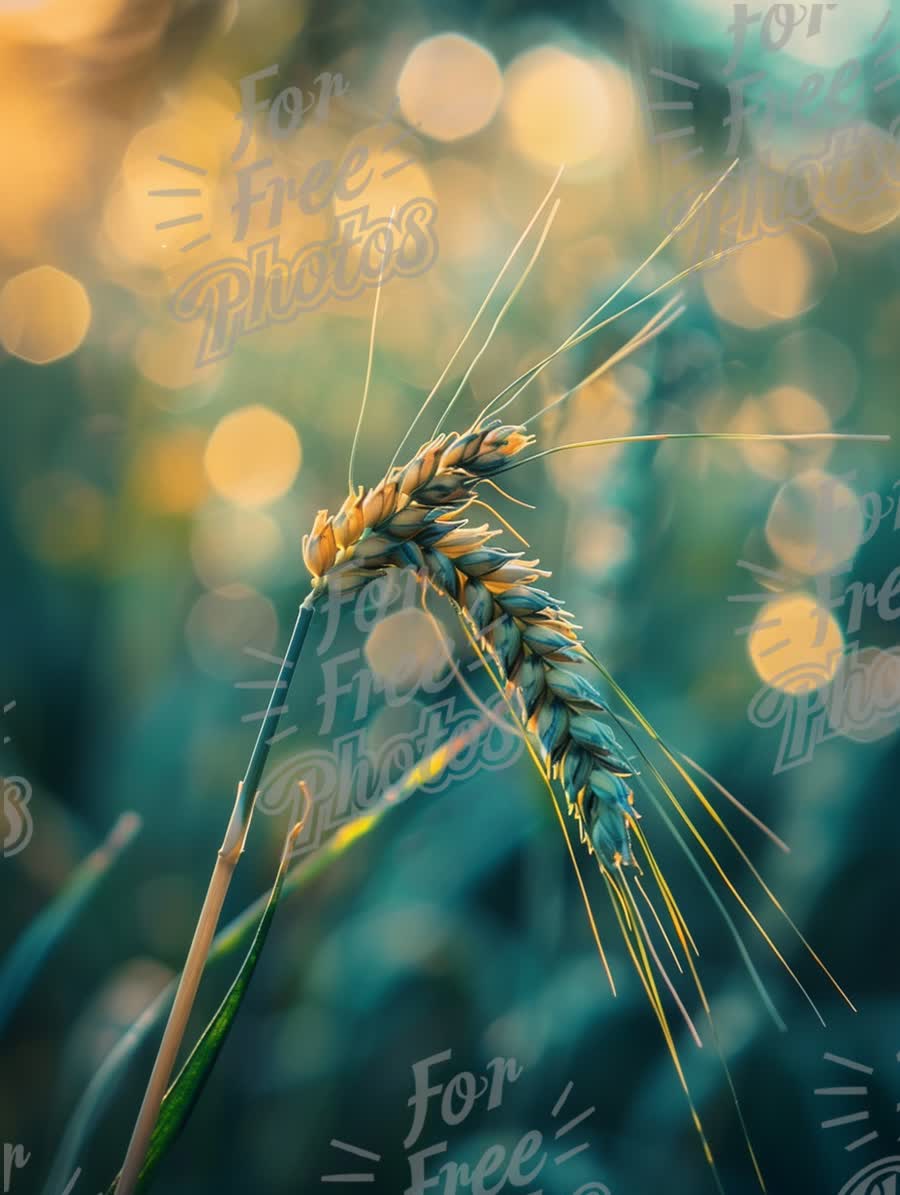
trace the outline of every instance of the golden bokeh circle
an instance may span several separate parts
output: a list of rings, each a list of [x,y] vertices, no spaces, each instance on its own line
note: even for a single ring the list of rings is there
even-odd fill
[[[380,620],[370,632],[365,645],[365,658],[375,676],[392,689],[407,692],[425,684],[441,672],[447,663],[448,647],[446,637],[436,622],[423,611],[412,608],[397,611]]]
[[[300,468],[302,457],[300,440],[293,426],[281,415],[261,404],[252,404],[229,413],[220,420],[209,439],[205,450],[204,461],[207,476],[214,491],[234,505],[250,509],[265,507],[281,497],[292,485]]]
[[[606,165],[619,161],[631,144],[631,131],[635,116],[632,87],[626,74],[611,63],[591,61],[550,43],[527,51],[516,58],[507,69],[503,110],[512,143],[521,156],[544,168],[555,168],[564,163],[571,167],[602,159]]]
[[[776,597],[762,606],[754,620],[748,639],[748,651],[755,670],[762,681],[771,688],[796,696],[812,692],[831,682],[840,666],[844,641],[842,631],[831,613],[808,594],[796,593]]]
[[[81,345],[91,323],[91,303],[84,286],[73,276],[49,265],[43,265],[25,271],[8,280],[0,293],[0,341],[9,353],[34,364],[45,364],[69,355]]]
[[[489,51],[475,41],[456,33],[443,33],[423,40],[413,49],[402,68],[397,85],[397,94],[405,120],[419,131],[437,140],[448,142],[470,136],[484,128],[494,117],[502,98],[503,82],[497,61]]]

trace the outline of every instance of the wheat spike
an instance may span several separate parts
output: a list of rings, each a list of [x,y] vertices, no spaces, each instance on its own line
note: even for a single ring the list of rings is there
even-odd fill
[[[524,426],[506,424],[496,418],[474,424],[467,432],[435,435],[405,466],[393,467],[376,486],[352,491],[334,516],[321,509],[302,544],[304,561],[312,577],[314,598],[320,598],[326,589],[354,592],[392,567],[414,567],[439,591],[452,599],[482,645],[491,650],[550,777],[560,779],[570,812],[580,824],[581,837],[608,868],[634,864],[629,832],[638,819],[628,779],[634,775],[611,729],[607,706],[599,692],[573,665],[598,663],[583,643],[563,603],[535,584],[550,575],[534,561],[490,544],[502,531],[486,524],[471,526],[463,514],[475,504],[491,508],[477,497],[477,486],[511,469],[553,452],[589,445],[564,445],[522,458],[520,454],[536,442]],[[672,438],[815,440],[827,434],[794,435],[673,433]],[[592,441],[601,444],[670,438],[661,434]],[[828,432],[828,439],[855,438]]]
[[[535,440],[523,429],[494,419],[460,434],[440,435],[423,446],[409,464],[393,470],[372,489],[353,492],[333,517],[321,510],[303,545],[304,559],[318,594],[328,586],[345,592],[358,589],[390,567],[412,566],[458,605],[482,645],[491,650],[548,771],[561,780],[570,812],[580,824],[581,837],[608,867],[634,864],[629,829],[637,817],[628,778],[633,774],[608,723],[602,694],[573,667],[590,659],[563,604],[535,584],[549,574],[534,561],[492,545],[491,540],[501,533],[485,524],[472,527],[462,515],[476,500],[477,485],[505,467]]]

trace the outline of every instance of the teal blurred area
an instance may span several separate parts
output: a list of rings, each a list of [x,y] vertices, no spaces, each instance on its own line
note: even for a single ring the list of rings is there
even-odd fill
[[[741,247],[680,283],[684,313],[658,337],[530,426],[542,447],[602,438],[697,432],[881,435],[891,442],[655,442],[577,449],[511,471],[493,505],[527,539],[594,650],[653,725],[791,847],[787,854],[708,780],[701,783],[748,859],[858,1009],[853,1013],[682,779],[665,771],[747,906],[744,910],[683,821],[685,852],[640,784],[635,804],[696,945],[713,1028],[688,971],[680,976],[661,935],[656,948],[705,1044],[700,1051],[660,980],[682,1067],[728,1195],[759,1190],[730,1083],[769,1190],[839,1193],[858,1172],[896,1154],[900,1097],[897,958],[891,927],[897,900],[900,562],[898,214],[893,4],[750,7],[711,0],[552,4],[81,1],[47,0],[0,10],[0,98],[7,155],[0,214],[0,532],[3,822],[0,947],[8,954],[127,810],[142,824],[44,958],[0,1037],[0,1146],[31,1154],[1,1180],[16,1195],[42,1191],[92,1074],[182,965],[224,827],[308,578],[299,547],[317,512],[341,504],[367,367],[376,276],[364,231],[406,212],[420,261],[384,281],[355,483],[379,479],[564,160],[558,209],[540,257],[470,375],[466,372],[536,245],[539,223],[404,446],[413,454],[458,390],[448,427],[468,425],[485,403],[561,344],[626,278],[611,315],[716,251]],[[324,1177],[366,1172],[377,1193],[411,1190],[415,1150],[447,1144],[423,1163],[450,1195],[453,1165],[503,1158],[481,1190],[683,1195],[716,1190],[671,1055],[626,951],[603,879],[572,835],[617,991],[611,995],[560,824],[527,752],[497,740],[397,807],[281,906],[248,997],[201,1101],[156,1181],[168,1193],[317,1191]],[[226,918],[269,890],[303,777],[316,796],[307,853],[347,821],[348,792],[362,804],[414,762],[432,733],[468,726],[492,691],[450,613],[430,598],[444,647],[403,580],[316,624],[295,676]],[[151,1040],[134,1057],[77,1155],[77,1193],[104,1190],[120,1164],[153,1058]],[[669,289],[558,357],[503,415],[524,421],[597,369],[673,294]],[[349,227],[359,243],[316,258],[368,283],[334,282],[327,301],[280,307],[249,264],[253,247],[273,242],[264,282],[315,246],[335,246]],[[632,279],[690,201],[737,157],[739,164],[694,223]],[[548,1160],[531,1185],[502,1170],[525,1135],[539,1131]],[[208,972],[190,1030],[198,1035],[235,975],[234,956]],[[489,1076],[491,1060],[515,1060],[495,1107],[484,1093],[466,1113],[463,1075]],[[417,1074],[438,1087],[412,1145]],[[350,156],[373,177],[351,196]],[[345,185],[314,202],[343,161]],[[242,154],[242,106],[258,104]]]

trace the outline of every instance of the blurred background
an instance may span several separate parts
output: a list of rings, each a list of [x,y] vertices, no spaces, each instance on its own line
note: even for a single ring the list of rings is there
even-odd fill
[[[462,390],[450,425],[467,424],[487,401],[564,340],[651,252],[694,197],[740,155],[741,162],[704,214],[623,291],[612,313],[707,256],[744,240],[747,247],[683,282],[685,314],[658,339],[535,425],[541,445],[663,431],[897,433],[899,179],[893,123],[900,110],[894,6],[875,0],[751,9],[714,0],[632,0],[587,4],[302,3],[291,0],[5,0],[0,9],[5,183],[0,194],[0,328],[3,777],[2,946],[7,953],[127,810],[142,826],[56,942],[4,1024],[0,1044],[0,1141],[31,1153],[7,1189],[57,1194],[79,1166],[76,1192],[102,1190],[120,1163],[153,1057],[149,1045],[133,1058],[57,1186],[52,1164],[92,1074],[181,965],[238,781],[306,583],[299,542],[319,508],[339,505],[366,370],[373,287],[238,336],[213,360],[201,360],[207,315],[235,300],[250,246],[277,235],[283,260],[334,236],[361,201],[371,223],[417,199],[435,205],[436,261],[384,285],[357,481],[377,481],[563,161],[559,210],[537,264]],[[769,1189],[837,1193],[862,1166],[897,1152],[900,969],[889,923],[898,897],[896,590],[898,466],[895,444],[671,442],[559,453],[503,479],[533,510],[497,504],[532,544],[592,646],[663,735],[706,768],[792,847],[787,855],[719,797],[727,823],[860,1011],[850,1012],[719,834],[723,863],[823,1013],[825,1028],[719,881],[715,881],[778,1011],[771,1016],[720,910],[645,798],[637,802],[697,941],[718,1034]],[[444,1129],[434,1106],[420,1145],[448,1140],[447,1158],[474,1165],[489,1147],[555,1128],[552,1110],[567,1084],[591,1148],[539,1177],[543,1191],[701,1192],[715,1189],[659,1028],[632,972],[599,876],[589,890],[619,988],[611,997],[547,792],[524,755],[500,770],[475,769],[405,803],[281,907],[247,1000],[195,1114],[157,1181],[166,1192],[301,1191],[348,1167],[333,1138],[376,1153],[375,1191],[405,1191],[414,1063],[451,1049],[439,1082],[503,1056],[525,1068],[495,1110],[481,1102],[458,1128]],[[329,644],[306,652],[269,766],[282,776],[307,752],[370,751],[410,737],[435,701],[471,708],[463,688],[427,689],[445,665],[428,620],[397,597],[361,630],[349,611]],[[730,1195],[758,1189],[712,1034],[689,984],[680,983],[707,1047],[676,1031],[686,1074]],[[672,294],[668,291],[555,361],[506,414],[521,420],[580,381]],[[225,912],[234,916],[270,886],[289,818],[283,801],[256,818]],[[299,179],[364,147],[374,176],[359,199],[297,205]],[[425,440],[527,260],[535,233],[406,448]],[[239,168],[270,158],[255,201],[243,241],[234,234]],[[197,1006],[199,1032],[238,966],[234,957],[211,970]],[[262,108],[240,158],[242,80],[278,64],[248,92]],[[172,297],[200,274],[208,281],[192,318],[174,318]],[[821,1097],[816,1089],[853,1085],[865,1094]],[[863,1079],[825,1053],[866,1066]]]

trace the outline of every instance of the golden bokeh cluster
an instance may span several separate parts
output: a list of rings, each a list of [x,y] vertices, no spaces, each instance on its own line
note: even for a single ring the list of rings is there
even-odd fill
[[[658,169],[679,146],[653,143],[641,100],[645,83],[621,46],[543,30],[503,49],[457,31],[402,33],[368,76],[352,59],[336,57],[323,77],[341,81],[322,120],[312,105],[284,131],[293,107],[261,107],[240,154],[241,79],[274,61],[307,20],[308,5],[260,4],[268,19],[252,22],[236,3],[223,9],[210,50],[159,89],[153,105],[127,88],[115,69],[159,48],[171,6],[144,5],[126,21],[124,0],[22,0],[0,10],[0,88],[5,144],[15,183],[0,193],[0,344],[5,352],[35,367],[82,355],[88,346],[128,362],[130,381],[119,398],[123,411],[139,410],[151,426],[130,457],[129,492],[149,515],[191,519],[191,556],[198,581],[220,597],[212,612],[238,609],[221,588],[266,569],[285,544],[281,511],[305,465],[295,414],[337,434],[347,426],[337,404],[305,391],[300,351],[323,349],[333,320],[356,365],[365,353],[374,294],[370,288],[236,338],[229,351],[202,365],[203,323],[173,318],[171,297],[185,281],[274,237],[284,260],[334,237],[357,218],[385,222],[415,199],[437,205],[438,259],[422,277],[391,280],[380,313],[379,342],[391,355],[392,373],[374,381],[373,404],[388,409],[398,385],[426,389],[462,337],[481,295],[560,165],[562,204],[527,292],[545,315],[530,323],[534,344],[501,327],[468,386],[480,404],[553,347],[648,247],[647,225],[664,230]],[[885,245],[900,215],[899,150],[889,133],[862,119],[846,131],[857,156],[841,158],[812,200],[817,219],[761,234],[699,277],[720,337],[773,337],[773,379],[756,389],[733,379],[721,386],[713,408],[720,431],[829,432],[851,411],[859,392],[859,365],[845,341],[810,324],[809,317],[831,292],[847,237]],[[744,444],[736,449],[748,471],[778,485],[765,529],[767,546],[794,579],[852,557],[862,537],[860,500],[849,485],[832,478],[839,514],[826,541],[811,524],[810,504],[832,463],[832,445]],[[54,473],[23,486],[16,517],[38,555],[62,565],[96,552],[109,512],[101,492],[73,474]],[[589,386],[543,427],[558,443],[645,431],[640,405],[652,386],[654,345],[625,367]],[[551,483],[571,505],[573,519],[614,470],[620,450],[552,456],[546,464]],[[243,353],[293,363],[280,411],[233,380]],[[594,526],[581,566],[588,575],[631,552],[631,531],[624,520],[591,507]],[[528,402],[550,401],[572,383],[576,365],[562,364],[531,389]],[[768,680],[788,649],[771,652],[760,627],[751,636],[751,657],[760,676]],[[354,154],[367,178],[363,194],[341,194],[334,175]],[[324,164],[323,203],[308,211],[297,199],[304,177]],[[708,178],[701,158],[689,158],[673,175],[693,195]],[[55,535],[40,486],[70,511],[70,536]],[[776,611],[804,652],[802,598]],[[255,195],[238,236],[237,187],[244,170]],[[397,429],[386,419],[370,428],[372,446],[387,453]],[[257,95],[271,100],[298,81],[280,73],[260,84]],[[674,412],[686,429],[704,425],[700,402]],[[768,167],[778,186],[789,180],[791,164],[774,153]],[[374,670],[388,673],[377,637],[368,644]],[[347,269],[357,270],[365,250],[359,241],[346,250]],[[412,619],[383,631],[417,641]],[[824,36],[804,50],[829,57],[836,46]],[[62,47],[67,65],[49,87],[47,63],[59,64]],[[881,171],[870,188],[854,191],[854,178]],[[733,6],[701,0],[716,21]],[[300,88],[305,103],[325,84]]]

